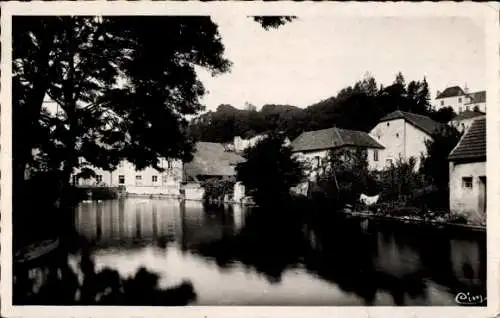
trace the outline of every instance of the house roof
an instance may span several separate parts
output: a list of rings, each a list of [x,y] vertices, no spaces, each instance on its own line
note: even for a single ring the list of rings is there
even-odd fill
[[[241,156],[232,151],[228,151],[224,145],[219,143],[203,142],[196,142],[196,149],[192,161],[184,164],[184,168],[186,175],[193,177],[200,176],[232,176],[236,175],[235,166],[238,163],[246,160]]]
[[[437,99],[452,97],[465,95],[465,93],[461,87],[457,86],[453,86],[445,89],[444,91],[439,93],[436,98]]]
[[[439,130],[442,124],[439,123],[426,116],[421,115],[397,110],[384,116],[379,122],[383,122],[388,121],[399,119],[404,119],[417,128],[421,130],[430,135],[431,135],[437,130]]]
[[[350,130],[333,127],[333,128],[304,132],[291,143],[292,148],[294,152],[303,151],[307,151],[327,149],[337,148],[345,146],[355,146],[365,148],[374,148],[383,149],[384,147],[366,133],[361,131]]]
[[[486,101],[486,91],[480,91],[478,92],[470,93],[468,94],[471,99],[472,100],[468,103],[466,104],[470,104],[485,103]]]
[[[474,159],[482,161],[486,160],[486,117],[482,117],[475,120],[467,131],[462,137],[455,148],[451,152],[448,158],[450,161],[454,161],[466,159]]]
[[[465,111],[460,113],[451,120],[453,121],[457,121],[469,119],[485,115],[485,113],[476,111],[471,111],[467,110]]]

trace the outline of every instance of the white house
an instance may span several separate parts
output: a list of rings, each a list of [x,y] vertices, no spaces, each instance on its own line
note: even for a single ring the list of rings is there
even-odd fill
[[[416,160],[416,169],[420,168],[420,160],[421,156],[426,154],[426,140],[432,140],[432,134],[440,129],[441,125],[430,118],[426,116],[401,111],[397,110],[383,117],[375,127],[370,131],[370,135],[382,145],[384,148],[373,152],[372,156],[368,157],[369,167],[374,170],[382,170],[397,162],[398,159],[408,160],[413,156]]]
[[[464,111],[452,119],[449,124],[453,126],[458,130],[461,132],[465,132],[471,125],[475,120],[486,116],[486,114],[481,112],[475,111]]]
[[[335,127],[331,128],[305,132],[298,136],[291,144],[293,153],[299,160],[308,162],[310,166],[309,176],[311,180],[314,180],[318,174],[319,169],[323,160],[326,159],[331,150],[352,150],[361,149],[367,152],[367,157],[373,157],[384,148],[382,145],[365,132],[360,131],[350,130]]]
[[[72,184],[79,186],[106,186],[113,187],[124,186],[126,192],[132,194],[153,194],[176,195],[180,195],[180,184],[183,179],[183,164],[181,160],[176,160],[160,159],[159,166],[165,170],[162,172],[150,167],[140,170],[136,169],[135,165],[125,160],[121,161],[117,168],[112,171],[108,171],[94,167],[86,163],[81,158],[81,167],[75,171],[72,177]],[[80,178],[78,174],[86,167],[92,169],[95,173],[95,177],[88,179]]]
[[[447,107],[450,107],[458,114],[464,111],[474,111],[486,112],[486,91],[481,91],[470,93],[467,87],[463,89],[458,86],[447,87],[443,92],[438,91],[432,105],[436,110]]]
[[[458,215],[463,215],[472,221],[477,221],[484,222],[486,218],[487,188],[486,187],[486,117],[482,117],[475,120],[449,155],[449,165],[450,213]]]
[[[486,113],[486,91],[478,91],[480,92],[469,93],[468,95],[468,99],[464,107],[464,110],[477,111],[481,112]]]

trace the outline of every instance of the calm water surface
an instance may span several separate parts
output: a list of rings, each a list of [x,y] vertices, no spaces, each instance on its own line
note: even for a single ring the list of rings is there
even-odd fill
[[[349,219],[313,227],[304,227],[298,231],[289,231],[286,219],[270,225],[252,221],[252,211],[238,205],[206,209],[200,202],[180,202],[176,200],[129,198],[120,200],[88,203],[82,203],[75,209],[75,225],[77,232],[90,243],[97,270],[108,266],[124,276],[132,276],[141,266],[160,275],[160,286],[166,288],[187,281],[192,282],[197,298],[191,305],[440,305],[456,305],[455,297],[458,292],[485,293],[486,244],[484,234],[465,234],[424,230],[415,226],[379,224],[367,220]],[[71,261],[77,264],[77,255]]]

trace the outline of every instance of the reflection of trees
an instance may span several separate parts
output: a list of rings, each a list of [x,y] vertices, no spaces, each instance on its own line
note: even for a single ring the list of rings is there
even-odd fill
[[[292,220],[278,216],[263,210],[256,210],[246,218],[244,227],[236,234],[232,236],[226,236],[220,240],[202,245],[198,247],[197,252],[203,255],[215,258],[217,264],[221,267],[225,267],[235,260],[254,268],[259,272],[264,274],[271,283],[275,283],[280,282],[283,273],[288,267],[298,264],[300,256],[306,248],[307,244],[300,227],[295,225]]]
[[[307,270],[322,278],[335,284],[346,292],[353,293],[364,299],[367,305],[373,305],[378,291],[385,291],[392,295],[396,305],[404,305],[406,296],[416,299],[426,297],[426,286],[421,272],[412,272],[397,276],[378,270],[374,263],[377,247],[376,242],[371,235],[363,233],[359,225],[334,217],[314,224],[304,228],[301,220],[285,209],[284,213],[273,211],[262,211],[252,214],[248,219],[243,229],[236,235],[203,246],[197,251],[201,254],[215,258],[218,264],[223,267],[236,260],[266,275],[270,282],[280,282],[282,275],[286,269],[304,263]],[[309,243],[308,237],[314,237],[314,244]]]
[[[314,229],[317,240],[321,242],[322,249],[320,253],[313,252],[307,257],[306,264],[307,268],[321,277],[336,284],[344,291],[356,294],[364,300],[366,305],[373,305],[378,291],[388,292],[396,305],[405,305],[405,294],[414,299],[420,298],[425,300],[426,294],[426,288],[421,271],[409,272],[396,275],[390,272],[384,271],[377,267],[378,251],[376,237],[370,234],[363,233],[363,229],[356,223],[343,220],[338,217],[334,230],[331,222],[322,222],[317,224]]]
[[[163,289],[158,286],[159,276],[141,267],[132,277],[123,277],[115,270],[108,268],[97,271],[89,253],[84,252],[79,263],[79,267],[76,272],[69,266],[68,262],[59,257],[59,262],[53,263],[44,269],[45,275],[44,282],[38,290],[32,292],[35,282],[27,277],[18,274],[13,288],[14,304],[33,305],[132,305],[139,306],[143,305],[150,306],[177,306],[186,305],[197,298],[191,282],[184,282],[178,286],[171,288]]]

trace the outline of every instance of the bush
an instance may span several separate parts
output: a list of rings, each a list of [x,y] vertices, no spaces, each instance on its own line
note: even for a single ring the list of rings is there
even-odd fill
[[[467,218],[465,216],[461,215],[451,215],[448,220],[450,223],[461,224],[467,224],[468,222]]]
[[[222,179],[212,178],[206,180],[202,183],[202,187],[203,187],[205,191],[204,198],[206,200],[224,200],[225,195],[229,195],[232,199],[234,189],[235,181],[231,179]]]

